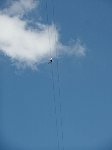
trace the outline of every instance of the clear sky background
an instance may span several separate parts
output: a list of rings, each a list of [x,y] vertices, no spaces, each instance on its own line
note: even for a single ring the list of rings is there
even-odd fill
[[[55,0],[55,21],[60,30],[62,43],[65,43],[73,39],[80,39],[84,44],[86,48],[86,53],[85,57],[79,57],[64,55],[59,58],[59,66],[60,82],[62,110],[64,139],[63,144],[66,150],[112,150],[112,0]],[[57,150],[57,141],[55,119],[53,98],[52,81],[50,66],[46,63],[39,65],[37,72],[29,68],[23,69],[17,69],[10,59],[2,54],[1,53],[0,60],[0,144],[1,150]],[[54,70],[56,103],[57,109],[58,107],[59,101],[56,66],[56,61],[53,62]],[[40,10],[40,14],[44,23],[46,20],[45,4],[43,0]],[[51,7],[52,6],[50,0],[48,0],[49,9],[47,10],[50,17],[50,22],[52,22]],[[37,11],[35,11],[28,16],[36,20]],[[0,0],[0,7],[5,6],[5,0]],[[60,119],[60,113],[56,116]]]

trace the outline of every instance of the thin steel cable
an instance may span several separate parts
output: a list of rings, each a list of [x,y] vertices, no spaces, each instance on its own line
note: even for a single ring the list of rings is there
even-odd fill
[[[56,128],[57,142],[58,149],[60,150],[60,146],[59,133],[58,124],[57,111],[56,102],[55,89],[55,85],[54,76],[53,65],[51,62],[51,67],[52,81],[52,88],[53,94],[54,108],[54,112],[56,119]],[[46,4],[45,9],[46,9],[46,13],[47,25],[49,22],[48,9],[48,5],[47,0],[46,0]],[[49,41],[49,45],[51,46],[50,35],[50,31],[48,26]],[[50,46],[50,57],[52,57],[52,51]]]
[[[49,24],[49,20],[48,11],[48,5],[47,0],[46,1],[45,7],[46,11],[46,18],[47,24]],[[49,40],[50,52],[50,58],[52,55],[51,46],[50,37],[50,33],[49,26],[47,27],[48,31]]]
[[[51,67],[52,77],[53,89],[53,93],[54,107],[54,113],[56,117],[56,129],[57,139],[58,149],[60,150],[60,146],[59,133],[58,124],[57,111],[56,102],[55,89],[54,75],[53,68],[53,64],[51,62]]]
[[[59,103],[60,101],[59,105],[60,109],[59,108],[60,114],[60,119],[61,133],[62,147],[63,150],[65,149],[64,146],[64,138],[63,125],[63,121],[62,112],[62,108],[61,95],[60,81],[60,77],[59,66],[58,53],[57,48],[56,50],[56,54],[57,62],[56,60],[57,64],[56,62],[57,66],[57,75],[58,87],[59,101],[60,99]],[[53,22],[55,25],[55,9],[54,0],[51,0],[53,8],[52,7],[53,15],[52,13],[53,17]],[[56,41],[56,34],[55,36],[55,43]]]

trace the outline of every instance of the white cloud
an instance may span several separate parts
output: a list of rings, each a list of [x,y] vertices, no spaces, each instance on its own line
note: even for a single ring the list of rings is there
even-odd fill
[[[53,56],[58,40],[58,33],[54,25],[48,26],[42,26],[42,29],[27,29],[26,27],[27,23],[15,17],[16,18],[12,18],[5,15],[0,15],[0,20],[2,20],[0,23],[0,48],[5,54],[13,59],[23,62],[30,63],[37,63],[41,61],[44,57],[49,57],[50,53],[50,49],[52,46],[52,50]],[[50,44],[49,41],[49,36],[48,29],[49,27],[49,32],[53,34],[51,35],[50,36]]]
[[[39,0],[14,0],[10,1],[10,3],[8,7],[9,8],[4,9],[4,13],[10,16],[16,16],[20,17],[27,13],[33,9],[37,6],[38,6]]]
[[[13,61],[18,62],[25,65],[25,66],[34,67],[34,66],[43,62],[49,59],[51,54],[53,58],[57,56],[55,54],[57,49],[60,53],[65,52],[69,54],[74,54],[78,56],[84,56],[85,54],[85,48],[81,45],[82,44],[78,41],[72,45],[66,46],[60,43],[60,36],[58,31],[55,25],[54,24],[50,25],[46,25],[40,24],[38,21],[38,25],[36,29],[29,27],[27,21],[20,18],[22,17],[19,17],[23,15],[27,12],[35,7],[36,7],[36,2],[33,0],[19,0],[12,3],[11,4],[7,9],[1,11],[0,16],[0,51],[5,55],[12,59]]]
[[[73,54],[78,57],[83,56],[87,55],[86,54],[86,49],[85,45],[81,43],[81,42],[78,38],[77,40],[72,42],[69,46],[68,45],[66,49],[68,54],[68,49],[69,51],[69,52],[72,56]]]

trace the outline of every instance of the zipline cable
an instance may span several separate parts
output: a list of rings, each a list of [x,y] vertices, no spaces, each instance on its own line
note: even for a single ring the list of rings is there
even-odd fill
[[[53,94],[54,108],[54,112],[56,119],[56,128],[57,142],[58,149],[60,150],[60,146],[59,133],[58,124],[57,111],[56,102],[55,89],[55,85],[54,76],[53,65],[51,62],[51,68],[52,82],[52,88]],[[45,9],[46,9],[46,13],[47,25],[49,22],[48,9],[48,5],[47,0],[46,0],[46,4]],[[50,57],[52,57],[51,43],[50,38],[50,34],[49,25],[48,28],[49,39],[50,51]]]
[[[59,108],[60,114],[60,119],[61,133],[62,147],[63,150],[64,150],[64,137],[63,126],[63,122],[62,111],[62,107],[61,94],[60,82],[60,78],[59,65],[58,55],[58,51],[56,47],[56,54],[57,62],[56,60],[57,68],[57,75],[58,87],[59,101],[60,99],[59,104],[60,110]],[[52,7],[52,12],[53,14],[52,13],[53,17],[53,22],[55,25],[55,9],[54,0],[51,0],[52,5],[53,9]],[[55,36],[55,43],[56,41],[56,34]]]
[[[56,101],[55,92],[54,94],[55,90],[55,86],[54,82],[55,84],[54,79],[54,75],[53,68],[53,64],[51,64],[51,69],[52,75],[53,89],[54,93],[53,91],[54,95],[53,93],[54,99],[54,111],[56,118],[56,131],[57,137],[58,149],[60,149],[60,145],[59,134],[58,123],[57,112]]]

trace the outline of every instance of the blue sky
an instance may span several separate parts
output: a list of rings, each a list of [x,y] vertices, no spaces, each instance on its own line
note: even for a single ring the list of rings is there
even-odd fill
[[[55,85],[56,105],[58,109],[59,104],[59,100],[61,100],[62,106],[63,126],[64,137],[63,144],[66,150],[112,150],[112,90],[112,68],[111,70],[112,62],[112,41],[111,43],[112,35],[112,4],[111,0],[68,0],[55,0],[55,22],[59,29],[60,35],[60,41],[66,45],[69,41],[79,39],[86,48],[85,56],[79,57],[73,54],[64,54],[59,57],[59,68],[60,80],[61,98],[58,94],[58,89],[56,65],[56,60],[55,58],[53,64]],[[1,150],[57,150],[57,141],[55,120],[53,96],[50,64],[44,63],[38,65],[38,70],[33,70],[29,67],[18,69],[13,61],[2,53],[0,56],[0,96],[0,142]],[[45,5],[43,0],[40,10],[40,15],[37,9],[30,13],[28,17],[33,19],[34,24],[37,16],[41,16],[43,24],[46,24],[46,18]],[[51,1],[48,0],[48,11],[50,23],[52,22]],[[5,6],[5,1],[0,0],[1,7]],[[60,115],[58,112],[57,116],[60,121]],[[61,134],[61,130],[59,126],[59,134]]]

